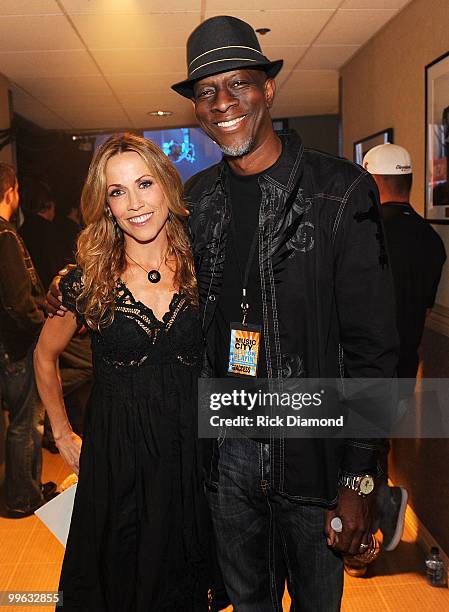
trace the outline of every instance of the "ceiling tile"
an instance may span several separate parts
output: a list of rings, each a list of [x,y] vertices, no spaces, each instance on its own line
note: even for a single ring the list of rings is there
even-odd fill
[[[69,14],[135,14],[186,12],[190,11],[200,13],[201,7],[201,0],[160,0],[62,0],[64,7]]]
[[[284,59],[283,71],[292,69],[309,47],[306,45],[291,45],[289,46],[265,46],[263,50],[265,55],[271,60]]]
[[[401,9],[412,0],[345,0],[340,8],[345,9]]]
[[[300,10],[278,11],[269,10],[265,11],[233,11],[233,15],[251,24],[253,28],[267,27],[271,27],[271,32],[264,37],[260,42],[263,50],[265,45],[270,46],[301,45],[307,45],[311,43],[334,12],[333,10]],[[221,13],[208,11],[205,17],[211,17]]]
[[[82,44],[64,16],[48,15],[50,16],[0,16],[0,51],[10,51],[77,49],[82,49]]]
[[[140,73],[146,75],[153,73],[181,72],[186,69],[185,47],[174,47],[168,50],[159,48],[121,49],[92,49],[92,54],[99,65],[104,74],[123,74],[125,73],[136,74]]]
[[[0,71],[11,79],[18,79],[22,76],[33,77],[67,77],[67,75],[74,76],[98,76],[98,70],[85,50],[77,51],[52,51],[34,52],[0,53]]]
[[[112,94],[85,94],[77,96],[68,96],[65,91],[62,95],[42,96],[37,98],[41,102],[59,114],[64,114],[64,112],[75,110],[80,110],[85,111],[87,108],[89,112],[96,109],[111,108],[121,109],[120,105]]]
[[[199,14],[193,13],[172,13],[172,14],[132,15],[73,15],[72,19],[86,44],[92,49],[103,48],[169,48],[179,46],[184,47],[189,34],[199,23]]]
[[[22,91],[18,90],[12,86],[13,110],[15,112],[34,122],[38,125],[50,129],[68,129],[71,127],[70,123],[66,121],[64,117],[54,112],[50,109],[41,104],[36,100]]]
[[[54,0],[2,0],[0,4],[0,15],[28,15],[63,14]]]
[[[265,10],[269,9],[273,10],[292,9],[336,9],[342,0],[278,0],[276,3],[271,0],[245,0],[245,10]],[[207,0],[206,5],[208,11],[222,11],[216,14],[229,14],[231,11],[234,16],[236,11],[242,8],[242,0],[226,0],[225,8],[222,0]]]
[[[305,56],[298,65],[296,69],[332,69],[336,70],[349,60],[349,58],[361,47],[357,45],[319,46],[315,46],[310,47]]]
[[[281,90],[285,87],[294,91],[301,91],[302,89],[321,90],[332,90],[338,88],[339,73],[337,71],[329,70],[296,70],[287,75],[287,78],[280,82],[279,87]]]
[[[315,42],[316,45],[325,44],[329,45],[338,44],[351,44],[360,45],[364,43],[368,40],[396,14],[397,10],[339,10]]]
[[[149,93],[165,91],[169,91],[172,84],[180,81],[185,78],[185,73],[179,72],[159,74],[132,74],[130,73],[110,75],[106,77],[108,81],[116,93],[130,93],[128,94],[148,92]]]
[[[139,109],[143,109],[147,112],[160,109],[169,110],[175,112],[179,109],[193,107],[190,101],[186,99],[182,100],[178,94],[170,90],[165,90],[158,92],[149,94],[145,92],[139,93],[123,93],[118,96],[120,101],[126,108]]]
[[[109,93],[110,90],[104,78],[99,76],[87,76],[83,77],[33,78],[21,77],[18,81],[23,88],[39,98],[44,98],[50,96],[58,95],[79,97],[85,94],[102,94]]]
[[[185,127],[198,124],[191,108],[188,108],[169,117],[158,118],[156,117],[150,117],[142,111],[132,111],[131,115],[133,122],[136,127],[152,130],[162,129],[168,127]]]
[[[77,129],[114,128],[132,128],[133,126],[121,109],[113,108],[89,109],[69,109],[63,113],[64,119]]]

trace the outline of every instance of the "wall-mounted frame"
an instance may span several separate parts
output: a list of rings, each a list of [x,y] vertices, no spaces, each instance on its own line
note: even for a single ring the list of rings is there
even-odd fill
[[[426,159],[425,174],[425,217],[432,223],[449,223],[449,52],[425,66],[425,104],[426,112],[425,125]]]
[[[393,128],[388,128],[370,135],[360,140],[354,142],[353,149],[353,160],[362,166],[363,157],[369,150],[375,146],[388,143],[393,143],[393,137],[394,133]]]

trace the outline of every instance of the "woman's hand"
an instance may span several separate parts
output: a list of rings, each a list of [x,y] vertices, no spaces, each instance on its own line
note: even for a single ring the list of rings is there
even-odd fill
[[[79,474],[79,459],[81,450],[82,440],[79,436],[72,431],[71,431],[59,437],[55,441],[57,447],[64,460],[77,475]]]

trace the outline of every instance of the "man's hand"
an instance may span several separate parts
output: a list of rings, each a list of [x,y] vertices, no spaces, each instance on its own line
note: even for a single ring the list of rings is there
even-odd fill
[[[335,550],[344,554],[351,554],[353,555],[363,553],[366,548],[360,548],[360,544],[369,545],[371,534],[371,529],[374,522],[376,507],[376,497],[375,493],[362,497],[357,492],[342,486],[339,490],[339,495],[336,509],[327,510],[325,531],[326,531],[328,545]],[[332,528],[330,524],[332,519],[337,516],[340,517],[343,527],[341,533],[336,533]]]
[[[56,315],[63,317],[68,310],[62,304],[62,295],[60,294],[59,285],[60,279],[68,273],[72,269],[77,266],[74,264],[68,264],[67,267],[59,271],[58,276],[54,277],[47,293],[45,306],[49,317]]]

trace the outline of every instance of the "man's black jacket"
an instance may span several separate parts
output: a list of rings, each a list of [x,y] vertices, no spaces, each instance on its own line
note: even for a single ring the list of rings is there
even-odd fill
[[[263,331],[268,377],[276,379],[303,376],[314,378],[386,378],[395,376],[398,349],[393,288],[380,213],[377,188],[371,176],[360,167],[348,161],[304,148],[298,136],[292,131],[282,137],[282,153],[278,162],[259,177],[262,196],[259,217],[259,260],[263,313]],[[375,473],[377,468],[377,443],[368,440],[271,439],[271,486],[283,494],[302,502],[332,505],[336,501],[338,472],[355,474]],[[206,341],[205,376],[214,376],[214,314],[222,283],[231,210],[227,184],[227,164],[222,162],[192,177],[186,185],[186,200],[191,212],[190,223],[200,300],[200,314]]]
[[[0,217],[0,342],[11,361],[16,361],[23,358],[36,339],[45,319],[43,307],[44,299],[43,289],[29,254],[23,242],[13,225],[4,219]]]

